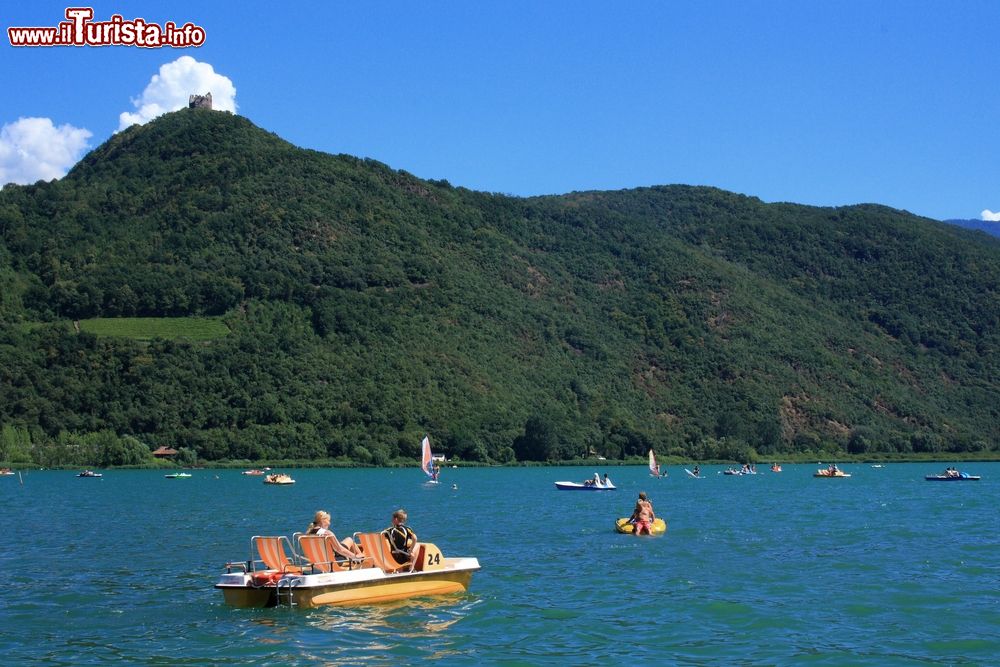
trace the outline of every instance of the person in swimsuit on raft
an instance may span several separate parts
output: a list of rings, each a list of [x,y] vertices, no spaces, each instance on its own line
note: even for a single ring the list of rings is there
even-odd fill
[[[640,492],[635,508],[629,521],[634,524],[634,534],[637,536],[643,534],[651,535],[651,530],[652,524],[655,519],[655,514],[652,503],[649,501],[645,492]]]

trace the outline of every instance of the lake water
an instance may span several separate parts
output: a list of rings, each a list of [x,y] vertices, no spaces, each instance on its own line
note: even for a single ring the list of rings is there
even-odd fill
[[[235,471],[194,470],[192,479],[172,480],[155,471],[106,471],[103,479],[82,479],[67,471],[45,471],[0,478],[0,560],[5,584],[0,602],[0,653],[5,664],[187,664],[394,665],[434,659],[446,665],[499,664],[510,665],[577,664],[623,660],[639,664],[720,665],[995,665],[1000,655],[1000,463],[961,466],[984,477],[980,482],[936,483],[922,480],[946,464],[846,465],[851,479],[813,479],[814,465],[789,465],[779,474],[725,477],[718,466],[706,466],[700,481],[671,466],[668,479],[655,480],[641,467],[607,468],[619,491],[602,493],[557,491],[553,481],[586,479],[595,468],[444,469],[440,486],[425,485],[420,470],[292,470],[295,486],[274,487]],[[338,536],[387,527],[391,511],[401,505],[421,538],[435,542],[446,555],[478,556],[482,566],[468,594],[356,608],[246,610],[227,608],[213,585],[225,561],[247,559],[251,535],[304,531],[316,509],[329,510]],[[614,533],[614,518],[630,514],[638,491],[646,490],[669,527],[665,537],[637,538]]]

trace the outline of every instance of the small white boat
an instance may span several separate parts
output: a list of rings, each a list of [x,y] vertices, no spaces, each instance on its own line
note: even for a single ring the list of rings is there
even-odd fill
[[[166,474],[164,478],[171,479],[183,479],[192,477],[192,475],[188,473],[174,473]]]
[[[295,480],[288,475],[283,473],[268,474],[263,481],[264,484],[277,485],[288,485],[295,484]]]
[[[566,481],[561,481],[555,482],[556,488],[559,490],[600,491],[610,491],[617,490],[612,481],[606,477],[603,481],[596,472],[593,478],[581,483]]]
[[[101,478],[103,473],[98,473],[90,470],[85,470],[76,475],[77,477],[88,478]]]

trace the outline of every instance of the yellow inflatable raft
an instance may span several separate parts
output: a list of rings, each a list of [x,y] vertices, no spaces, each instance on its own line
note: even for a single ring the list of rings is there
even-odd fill
[[[616,519],[615,528],[618,533],[632,534],[634,530],[634,525],[630,523],[628,517]],[[654,535],[661,535],[665,533],[667,529],[667,524],[662,518],[656,518],[651,527],[651,533]]]

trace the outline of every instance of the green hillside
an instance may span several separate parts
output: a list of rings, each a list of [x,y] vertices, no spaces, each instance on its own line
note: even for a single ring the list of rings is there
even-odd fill
[[[0,196],[0,419],[0,459],[83,462],[75,452],[132,451],[136,442],[187,448],[205,459],[336,458],[374,464],[414,455],[424,432],[448,455],[479,461],[562,460],[597,452],[612,459],[656,449],[661,455],[737,459],[797,453],[1000,451],[1000,241],[880,206],[825,208],[770,203],[710,188],[673,186],[524,199],[471,191],[421,179],[376,162],[299,149],[227,112],[185,110],[115,135],[57,182],[5,187]],[[140,340],[74,331],[67,319],[221,317],[229,334],[200,341],[169,337]]]
[[[156,338],[188,340],[210,340],[226,335],[228,330],[219,318],[199,317],[149,318],[123,318],[97,318],[79,321],[78,325],[81,331],[101,336],[117,336],[148,341]]]

